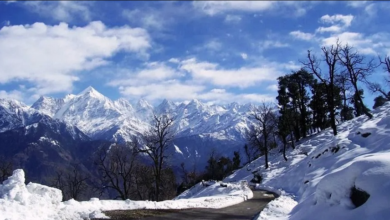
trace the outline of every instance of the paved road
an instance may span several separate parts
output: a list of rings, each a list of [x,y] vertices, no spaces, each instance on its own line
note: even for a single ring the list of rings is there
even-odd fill
[[[251,199],[239,204],[232,206],[220,209],[190,209],[162,215],[144,218],[141,219],[148,220],[161,220],[163,219],[178,220],[187,219],[185,220],[196,219],[208,220],[227,219],[231,220],[246,219],[251,219],[257,215],[266,205],[269,202],[274,199],[274,195],[268,194],[264,191],[253,191],[254,197]]]

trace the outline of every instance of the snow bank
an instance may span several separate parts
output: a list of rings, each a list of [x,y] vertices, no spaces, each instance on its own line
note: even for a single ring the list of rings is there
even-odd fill
[[[55,219],[56,212],[56,208],[60,203],[62,199],[62,195],[60,190],[38,184],[30,183],[26,186],[24,183],[25,179],[24,175],[24,171],[19,169],[14,171],[12,176],[10,177],[0,185],[0,219],[14,220],[37,219]]]
[[[375,220],[390,219],[390,106],[390,102],[373,111],[373,118],[369,119],[364,115],[347,122],[338,125],[338,135],[333,137],[332,130],[327,129],[301,142],[295,149],[288,152],[288,162],[284,160],[278,149],[271,151],[269,169],[264,170],[264,158],[262,157],[254,161],[225,179],[225,181],[234,181],[245,180],[250,181],[253,177],[252,171],[259,170],[263,178],[261,188],[273,191],[281,195],[278,199],[271,202],[258,218],[261,219],[292,219],[301,220],[322,219],[365,220],[370,219]],[[370,194],[369,200],[361,206],[356,208],[351,201],[350,196],[353,186]]]
[[[259,215],[257,219],[260,220],[283,220],[288,219],[288,216],[291,211],[297,204],[297,202],[291,198],[292,197],[282,195],[268,203],[261,213]]]
[[[2,184],[0,184],[0,220],[23,220],[28,219],[51,220],[81,220],[93,218],[103,218],[107,217],[101,211],[114,210],[147,209],[177,209],[200,208],[222,208],[242,202],[253,197],[253,193],[247,186],[236,183],[228,183],[226,187],[221,187],[218,181],[207,187],[194,186],[195,191],[187,191],[187,198],[183,196],[174,200],[170,200],[158,202],[148,201],[136,201],[128,200],[124,201],[114,200],[100,200],[94,197],[89,201],[85,201],[79,202],[72,199],[61,203],[62,197],[61,191],[57,189],[34,183],[25,184],[24,171],[19,169],[14,171],[12,176]]]

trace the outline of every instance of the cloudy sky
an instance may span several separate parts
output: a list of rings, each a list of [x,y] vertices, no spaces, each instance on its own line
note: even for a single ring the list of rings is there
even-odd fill
[[[338,37],[343,43],[349,43],[368,57],[373,56],[390,54],[390,3],[384,2],[347,1],[341,2],[268,1],[189,2],[170,1],[166,2],[137,1],[133,2],[94,2],[58,1],[48,2],[31,1],[27,2],[0,2],[0,98],[14,98],[31,105],[40,95],[60,97],[70,93],[77,94],[90,85],[111,99],[125,98],[132,102],[142,98],[156,105],[164,98],[174,101],[184,101],[194,99],[212,103],[274,101],[276,94],[276,78],[301,67],[300,61],[305,59],[308,48],[318,54],[321,46],[332,45]],[[385,74],[381,68],[374,75],[379,79]],[[366,97],[371,108],[372,96],[368,91]]]

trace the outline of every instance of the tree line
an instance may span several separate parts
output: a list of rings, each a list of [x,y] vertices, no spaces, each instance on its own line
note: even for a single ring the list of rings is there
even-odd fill
[[[378,59],[366,57],[353,47],[347,44],[343,45],[338,39],[335,45],[321,47],[320,55],[315,55],[312,51],[308,50],[306,59],[299,61],[302,65],[301,69],[285,75],[278,78],[278,92],[276,105],[264,102],[252,110],[251,118],[257,123],[249,129],[247,137],[248,145],[243,146],[249,162],[263,154],[265,159],[265,168],[268,169],[268,151],[282,144],[283,159],[287,160],[286,151],[287,147],[295,148],[295,144],[309,135],[330,127],[334,135],[338,135],[337,124],[365,114],[370,120],[373,116],[363,100],[365,91],[361,86],[366,86],[371,93],[381,93],[374,100],[374,108],[382,105],[390,99],[390,92],[386,91],[386,85],[376,82],[370,81],[369,77],[373,74],[376,69],[382,67],[387,76],[384,81],[390,84],[390,59],[387,55],[383,60],[379,55]]]

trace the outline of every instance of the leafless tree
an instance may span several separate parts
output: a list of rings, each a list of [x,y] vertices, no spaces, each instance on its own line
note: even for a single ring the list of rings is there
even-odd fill
[[[337,135],[336,118],[336,110],[335,97],[336,97],[335,90],[335,79],[338,71],[337,66],[338,61],[339,63],[339,55],[341,46],[339,41],[337,41],[336,44],[329,47],[322,47],[323,60],[318,59],[315,55],[311,54],[311,50],[308,50],[307,61],[301,61],[307,71],[315,75],[324,85],[326,89],[326,96],[328,105],[328,109],[330,116],[330,121],[332,130],[334,135]],[[322,71],[322,65],[324,60],[327,68],[327,73],[323,74]]]
[[[142,200],[152,200],[155,196],[154,184],[154,180],[153,175],[149,175],[154,172],[152,167],[145,164],[137,163],[134,169],[134,180],[133,187],[132,198]]]
[[[72,164],[71,169],[59,168],[56,170],[56,174],[52,180],[52,186],[57,188],[61,190],[63,195],[63,200],[68,200],[72,198],[76,200],[80,200],[88,191],[90,187],[88,183],[89,176],[84,173],[81,168],[80,164]]]
[[[9,160],[5,159],[4,157],[0,157],[0,183],[1,183],[7,179],[8,177],[12,175],[13,167],[13,163]]]
[[[371,74],[375,69],[378,65],[375,64],[373,59],[366,61],[366,58],[355,50],[347,44],[340,48],[340,52],[338,54],[338,58],[341,64],[345,69],[348,76],[348,79],[354,90],[355,96],[357,100],[358,104],[362,110],[362,112],[370,118],[374,117],[373,116],[368,109],[364,104],[360,91],[358,87],[359,82],[367,83],[367,77],[371,75]]]
[[[268,169],[268,152],[271,146],[273,135],[277,129],[277,117],[273,111],[272,104],[263,102],[259,106],[255,108],[251,115],[251,117],[258,123],[252,127],[249,133],[248,138],[248,142],[252,145],[256,146],[264,153],[265,159],[265,168]]]
[[[390,94],[386,92],[381,84],[376,82],[369,82],[368,85],[368,89],[373,93],[379,92],[381,94],[388,100],[390,100]]]
[[[132,186],[134,175],[134,170],[136,162],[137,155],[136,148],[136,141],[131,143],[123,144],[111,144],[108,148],[104,146],[99,149],[95,158],[95,165],[97,166],[100,177],[101,182],[103,186],[103,190],[114,190],[117,194],[116,198],[119,198],[124,200],[130,198]]]
[[[158,116],[154,114],[152,125],[150,129],[143,137],[144,147],[138,146],[138,152],[146,154],[152,161],[153,170],[153,174],[155,182],[155,198],[158,202],[161,199],[162,189],[164,185],[163,179],[164,171],[167,167],[166,165],[167,155],[167,151],[174,137],[174,131],[172,130],[172,126],[174,123],[174,118],[166,114]]]
[[[390,100],[390,93],[385,91],[384,86],[385,88],[385,86],[377,82],[368,82],[368,87],[370,91],[374,93],[378,92],[384,96],[386,98],[384,99]],[[379,63],[384,66],[383,70],[389,74],[385,78],[384,76],[384,81],[388,82],[387,83],[387,85],[388,87],[390,83],[390,57],[388,56],[386,56],[382,61],[382,59],[379,55]]]
[[[388,72],[386,73],[389,73],[390,75],[390,57],[388,56],[386,56],[383,61],[380,57],[379,60],[380,58],[380,63],[384,65],[384,70]],[[390,79],[388,81],[390,84]]]

